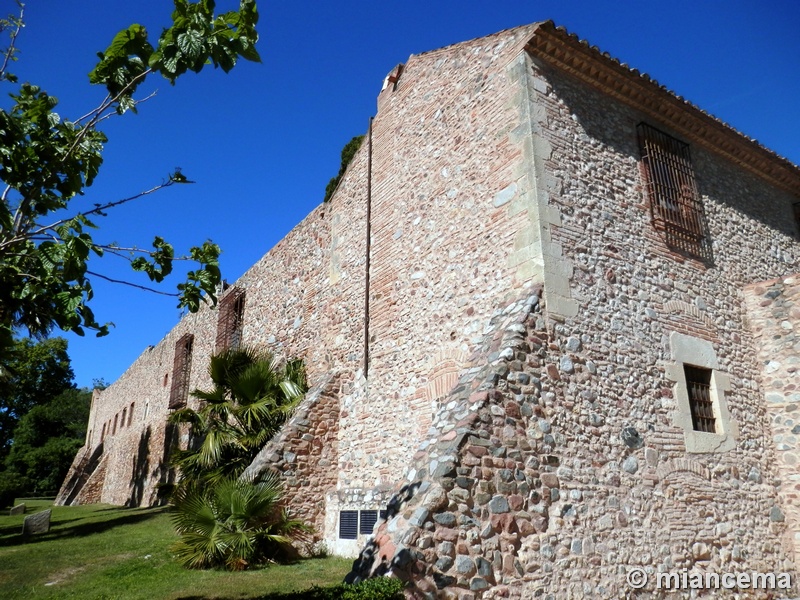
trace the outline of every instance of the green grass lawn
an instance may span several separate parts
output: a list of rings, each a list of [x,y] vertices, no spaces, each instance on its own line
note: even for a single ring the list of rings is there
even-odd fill
[[[337,558],[303,560],[291,565],[274,565],[263,569],[233,573],[222,571],[192,571],[181,568],[172,557],[170,547],[177,538],[169,520],[167,509],[131,509],[102,505],[52,508],[51,529],[49,533],[25,539],[21,534],[23,516],[9,516],[5,510],[0,517],[0,596],[3,600],[18,599],[139,599],[143,600],[238,599],[278,597],[282,594],[296,590],[304,590],[314,585],[325,587],[341,582],[351,565],[351,561]],[[28,514],[51,507],[48,501],[26,500]]]

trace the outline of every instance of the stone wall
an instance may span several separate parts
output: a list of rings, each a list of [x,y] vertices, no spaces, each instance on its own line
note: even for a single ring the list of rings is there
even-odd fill
[[[480,340],[488,320],[528,278],[519,276],[517,267],[508,261],[520,223],[504,206],[519,192],[515,167],[520,158],[519,148],[508,137],[521,118],[511,102],[517,82],[506,73],[506,65],[518,55],[532,28],[524,27],[408,58],[396,85],[388,84],[378,97],[379,110],[373,125],[373,151],[369,379],[343,398],[339,440],[339,492],[357,494],[395,484],[398,472],[405,468],[427,430],[437,403],[454,383],[462,360]]]
[[[776,453],[763,400],[743,296],[744,285],[792,271],[800,261],[800,248],[791,208],[797,197],[696,144],[690,147],[714,256],[706,263],[673,251],[652,224],[640,166],[636,127],[643,120],[681,138],[669,125],[537,59],[521,55],[506,67],[521,83],[513,105],[524,118],[511,134],[526,161],[516,164],[517,186],[506,210],[528,220],[529,229],[518,229],[512,256],[534,256],[534,280],[542,282],[548,312],[526,328],[527,338],[503,360],[462,376],[460,385],[441,403],[449,409],[434,418],[432,435],[423,445],[394,504],[397,513],[378,528],[353,575],[389,571],[413,581],[418,595],[448,594],[460,597],[617,596],[626,592],[625,569],[641,567],[652,573],[692,568],[713,572],[728,570],[793,571],[792,555],[780,545],[785,531],[781,502],[774,486]],[[684,364],[713,369],[712,388],[721,429],[715,434],[694,431],[687,406]],[[468,396],[476,386],[488,395]],[[538,386],[525,390],[519,379]]]
[[[495,320],[483,346],[471,357],[466,371],[437,414],[428,438],[420,447],[403,486],[389,504],[389,514],[357,560],[349,579],[389,573],[409,581],[411,598],[618,598],[631,592],[625,577],[629,568],[644,568],[651,576],[651,584],[639,594],[653,592],[654,573],[696,569],[702,572],[747,571],[795,571],[780,542],[785,526],[776,515],[777,494],[770,482],[770,467],[756,477],[717,461],[707,466],[703,457],[674,453],[663,441],[664,423],[643,426],[630,418],[633,396],[619,402],[602,391],[603,382],[617,378],[603,376],[581,340],[551,318],[537,295],[514,303]]]
[[[793,552],[795,557],[800,556],[800,474],[797,469],[800,455],[800,351],[800,276],[792,275],[746,287],[747,316],[758,348],[756,358],[760,369],[759,380],[775,446],[777,476],[783,510],[788,525],[786,540],[787,549]]]
[[[290,501],[288,505],[294,518],[298,518],[315,528],[313,539],[319,542],[325,527],[325,497],[329,490],[335,487],[337,480],[336,470],[338,447],[337,443],[339,402],[344,376],[340,373],[331,373],[309,391],[288,422],[282,429],[259,453],[245,472],[244,476],[254,476],[267,471],[272,471],[281,474],[285,492]]]

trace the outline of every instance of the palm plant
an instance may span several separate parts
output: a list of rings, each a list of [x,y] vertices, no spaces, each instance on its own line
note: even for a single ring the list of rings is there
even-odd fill
[[[303,361],[294,360],[281,364],[270,354],[248,349],[231,349],[211,358],[209,368],[213,388],[207,391],[195,390],[192,395],[201,401],[198,409],[184,408],[170,415],[171,424],[190,424],[192,433],[189,448],[175,452],[172,463],[181,471],[180,481],[172,491],[173,521],[181,538],[175,548],[178,557],[189,569],[222,566],[232,570],[241,570],[254,563],[262,562],[290,549],[289,541],[308,529],[305,525],[290,518],[281,505],[282,488],[277,475],[268,475],[255,481],[241,476],[262,446],[277,433],[307,389]]]
[[[241,475],[266,442],[277,433],[307,389],[303,362],[295,359],[281,364],[270,354],[248,349],[230,349],[212,357],[209,366],[209,374],[214,387],[209,391],[195,390],[192,395],[202,402],[197,410],[187,407],[174,412],[169,422],[191,424],[192,441],[187,449],[175,451],[173,462],[181,471],[181,487],[213,483]]]
[[[173,547],[178,558],[187,568],[205,568],[223,566],[230,570],[242,570],[251,565],[274,559],[282,552],[290,550],[289,540],[310,529],[298,521],[292,520],[281,506],[282,489],[277,475],[270,474],[257,481],[235,477],[224,478],[212,486],[177,489],[172,498],[174,509],[171,519],[182,539]]]

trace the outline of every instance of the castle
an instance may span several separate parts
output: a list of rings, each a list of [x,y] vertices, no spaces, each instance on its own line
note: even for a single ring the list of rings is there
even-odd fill
[[[175,433],[165,425],[169,410],[194,402],[188,391],[209,386],[205,367],[214,351],[239,343],[305,359],[311,389],[292,418],[249,468],[281,471],[294,513],[313,523],[333,553],[357,557],[351,579],[389,572],[410,581],[409,595],[421,598],[619,597],[632,592],[625,572],[787,572],[794,576],[800,549],[800,376],[800,169],[650,79],[546,21],[414,56],[386,76],[373,125],[331,200],[313,211],[223,294],[218,307],[185,316],[159,344],[146,350],[118,381],[93,397],[89,432],[59,495],[59,503],[154,504],[157,485],[169,478],[164,456]],[[653,577],[640,593],[655,592]]]

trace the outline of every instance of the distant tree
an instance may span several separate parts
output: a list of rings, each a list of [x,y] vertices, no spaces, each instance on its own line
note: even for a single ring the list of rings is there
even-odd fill
[[[89,76],[90,83],[105,87],[107,94],[102,102],[79,118],[66,119],[54,112],[58,100],[30,82],[16,85],[18,78],[8,70],[17,59],[16,41],[23,26],[22,3],[19,14],[0,20],[0,30],[9,36],[8,46],[0,52],[0,84],[12,86],[10,106],[0,107],[0,178],[5,186],[0,192],[0,365],[16,334],[24,329],[34,336],[45,336],[55,327],[82,335],[88,329],[105,336],[109,324],[99,324],[89,306],[93,296],[92,279],[110,279],[93,268],[97,259],[110,253],[128,259],[134,271],[144,272],[151,281],[160,282],[172,271],[174,260],[191,260],[199,265],[177,289],[178,306],[196,312],[205,297],[215,303],[215,289],[221,279],[218,264],[219,248],[209,241],[191,248],[185,256],[176,256],[172,245],[156,235],[151,249],[95,242],[91,232],[109,210],[143,196],[189,180],[179,170],[151,189],[119,200],[101,200],[90,210],[75,210],[70,202],[91,186],[101,167],[106,137],[97,126],[111,116],[134,112],[143,100],[133,96],[147,76],[159,73],[172,84],[187,71],[200,72],[207,63],[230,72],[239,58],[260,61],[256,48],[258,14],[255,0],[240,0],[239,10],[214,15],[214,0],[175,0],[171,23],[152,46],[144,27],[136,23],[116,34]]]
[[[73,372],[67,352],[67,341],[62,338],[51,338],[37,342],[27,339],[17,340],[13,342],[4,362],[0,362],[0,440],[0,463],[5,458],[12,439],[12,435],[21,418],[36,406],[44,404],[61,394],[73,388]]]
[[[26,492],[42,493],[58,490],[62,483],[77,452],[84,444],[91,400],[91,392],[87,390],[70,389],[63,392],[45,404],[35,406],[21,418],[13,433],[13,442],[5,462],[7,476],[19,476]]]
[[[10,502],[19,493],[31,491],[50,491],[58,489],[77,451],[84,443],[92,392],[76,389],[73,383],[73,373],[67,351],[67,341],[61,337],[36,341],[28,339],[15,340],[7,356],[0,379],[0,505]]]
[[[324,199],[323,202],[328,202],[335,191],[348,166],[363,142],[364,135],[353,137],[344,147],[341,152],[341,159],[340,168],[338,174],[330,180],[326,187]]]

